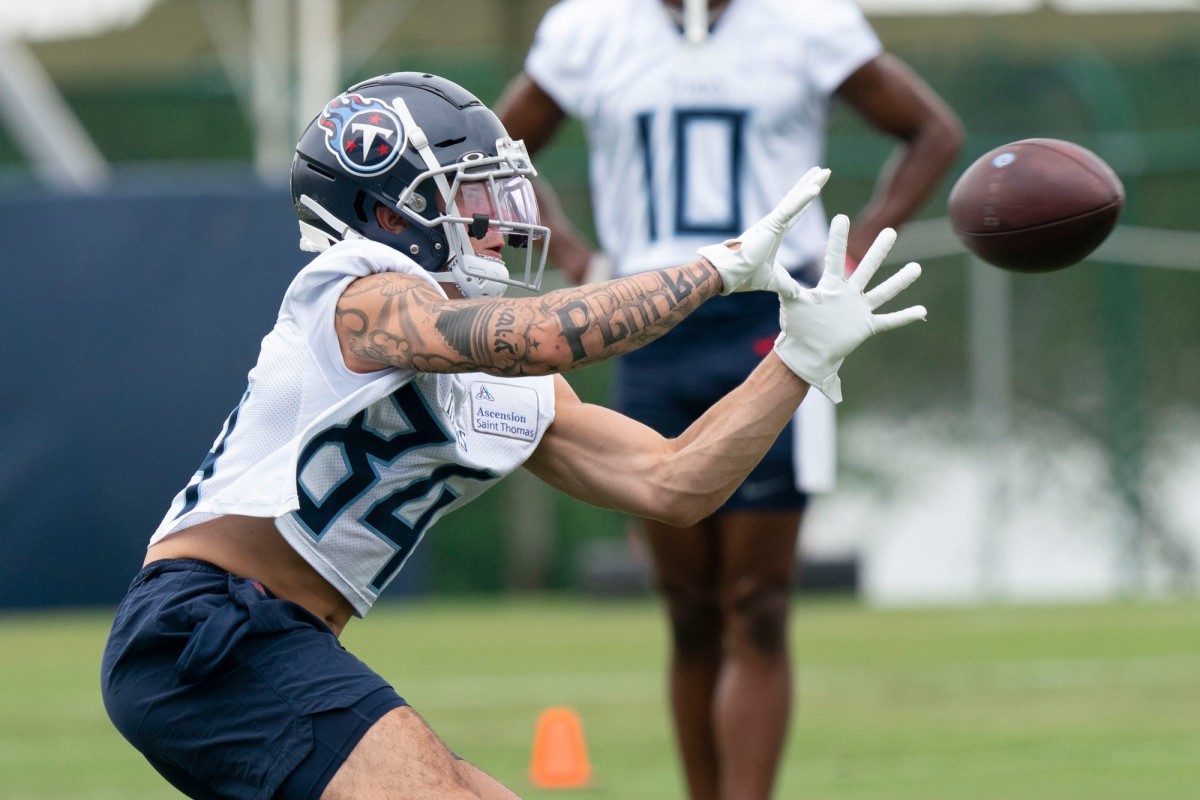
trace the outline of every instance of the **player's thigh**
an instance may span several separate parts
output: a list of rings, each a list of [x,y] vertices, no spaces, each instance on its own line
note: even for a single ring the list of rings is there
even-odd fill
[[[677,527],[653,520],[640,520],[639,524],[651,555],[659,588],[669,596],[698,601],[705,596],[716,597],[720,571],[720,555],[715,524],[711,517],[689,527]]]
[[[419,715],[410,706],[394,708],[372,725],[337,771],[321,796],[321,800],[371,800],[388,797],[400,797],[422,800],[429,798],[505,800],[516,796],[489,776],[455,757]]]

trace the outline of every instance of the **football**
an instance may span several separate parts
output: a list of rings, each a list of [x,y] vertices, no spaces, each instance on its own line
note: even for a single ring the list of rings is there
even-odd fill
[[[1095,250],[1113,230],[1124,205],[1125,190],[1118,176],[1105,162],[1089,150],[1068,141],[1046,138],[1032,138],[1011,143],[985,153],[966,169],[953,186],[947,204],[953,230],[964,246],[984,261],[1007,270],[1034,273],[1057,270],[1079,262]]]

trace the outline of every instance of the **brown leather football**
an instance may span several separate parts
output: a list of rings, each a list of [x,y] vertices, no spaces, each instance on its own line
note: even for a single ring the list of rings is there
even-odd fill
[[[981,156],[960,176],[949,195],[948,210],[953,229],[964,245],[981,259],[993,265],[1017,272],[1045,272],[1073,265],[1091,254],[1113,230],[1124,205],[1124,187],[1116,174],[1099,156],[1076,144],[1059,139],[1035,138],[1008,143]]]

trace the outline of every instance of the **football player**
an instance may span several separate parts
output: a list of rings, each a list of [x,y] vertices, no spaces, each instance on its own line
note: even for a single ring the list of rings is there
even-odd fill
[[[102,661],[103,701],[114,724],[168,781],[193,798],[248,798],[513,797],[500,783],[450,752],[390,684],[339,645],[347,621],[365,615],[434,522],[522,465],[551,485],[585,502],[686,526],[722,504],[782,429],[811,386],[836,396],[841,360],[872,333],[923,318],[924,308],[873,313],[920,273],[914,264],[867,292],[864,285],[892,242],[886,234],[855,276],[843,277],[846,219],[832,226],[829,273],[817,290],[803,291],[774,261],[780,238],[817,195],[829,171],[810,170],[769,214],[728,245],[708,245],[684,264],[599,284],[513,299],[502,298],[506,286],[538,288],[546,238],[529,180],[535,173],[522,144],[511,140],[494,114],[461,86],[425,73],[392,73],[358,84],[331,101],[306,129],[296,148],[290,181],[304,248],[319,253],[291,283],[239,401],[189,483],[180,491],[151,537],[145,561],[118,610]],[[617,413],[580,401],[560,373],[628,352],[658,337],[714,295],[750,290],[777,292],[786,330],[749,379],[679,437],[668,439]],[[502,254],[507,246],[520,266],[511,275]]]
[[[847,252],[851,265],[861,259],[879,231],[907,220],[935,189],[960,150],[962,136],[956,116],[908,67],[887,53],[858,8],[848,0],[563,0],[545,13],[521,73],[496,106],[508,131],[537,154],[569,115],[582,121],[588,145],[591,198],[600,249],[598,253],[558,214],[548,187],[541,187],[546,224],[554,231],[550,260],[576,282],[633,275],[680,262],[706,241],[730,238],[768,211],[797,175],[822,162],[831,102],[843,101],[873,127],[901,144],[853,228]],[[653,518],[640,522],[671,623],[670,695],[691,800],[769,796],[789,721],[791,682],[787,628],[803,511],[812,493],[832,491],[835,481],[835,418],[832,402],[812,392],[796,417],[726,504],[682,531]],[[772,297],[748,292],[708,303],[671,335],[615,364],[614,407],[666,436],[676,436],[754,368],[779,331]],[[780,244],[779,260],[804,284],[820,277],[826,224],[818,200]]]

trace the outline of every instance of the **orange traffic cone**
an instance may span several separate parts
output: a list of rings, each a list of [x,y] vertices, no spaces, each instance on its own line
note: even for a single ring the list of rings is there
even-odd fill
[[[580,717],[573,709],[566,707],[552,707],[544,710],[537,719],[530,769],[530,779],[536,787],[558,789],[583,787],[589,783],[591,772]]]

